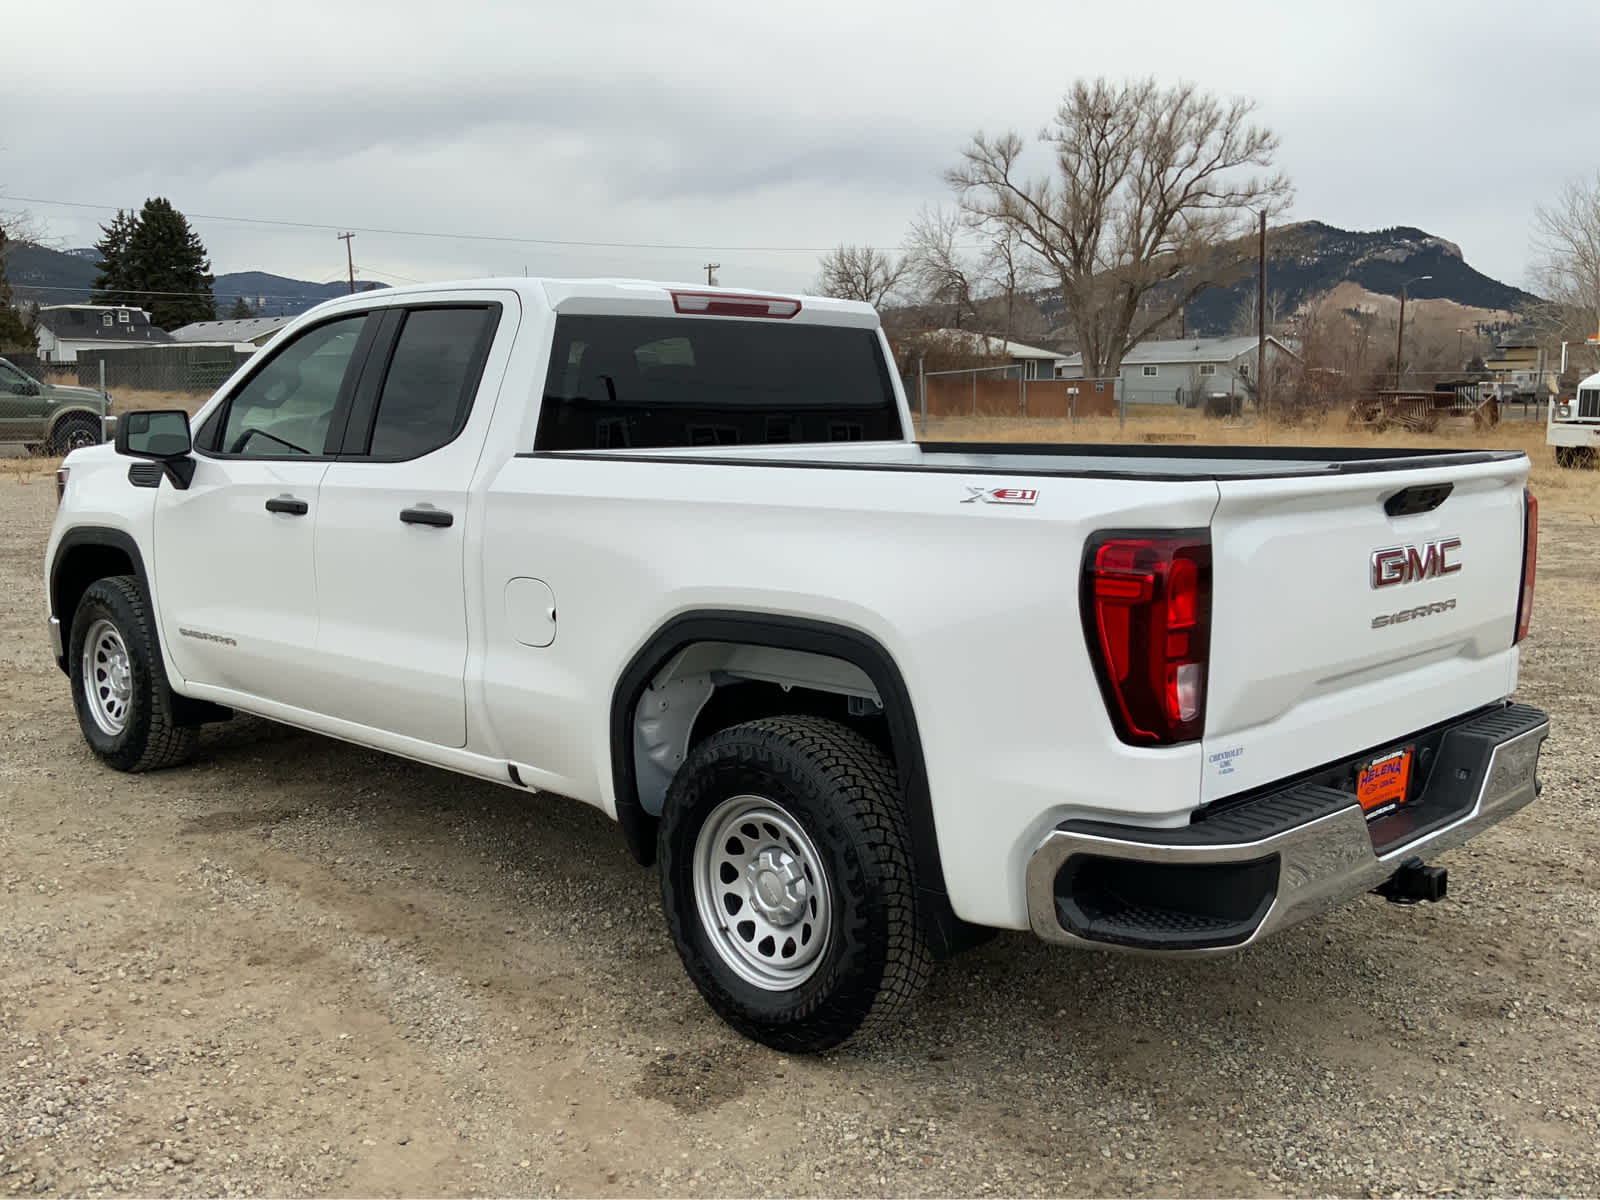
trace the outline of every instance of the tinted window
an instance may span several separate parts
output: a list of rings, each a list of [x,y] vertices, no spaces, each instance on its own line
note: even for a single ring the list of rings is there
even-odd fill
[[[901,428],[889,375],[875,330],[736,320],[571,315],[558,317],[536,444],[538,449],[642,448],[901,439]]]
[[[379,401],[368,452],[376,458],[415,458],[449,443],[463,427],[480,377],[497,309],[481,307],[413,310],[407,313],[392,354]]]
[[[298,335],[242,386],[229,403],[218,450],[247,457],[280,457],[321,454],[345,376],[367,316],[358,315],[323,324]]]

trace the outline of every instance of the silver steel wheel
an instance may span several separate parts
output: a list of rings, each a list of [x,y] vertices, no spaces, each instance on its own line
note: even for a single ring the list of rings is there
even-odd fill
[[[815,972],[832,933],[831,890],[822,857],[804,828],[777,803],[752,795],[739,795],[721,803],[702,825],[695,844],[693,874],[695,899],[699,918],[721,960],[744,981],[769,991],[787,991],[801,984]]]
[[[110,620],[98,619],[90,628],[83,644],[82,659],[82,675],[86,702],[95,724],[107,735],[116,736],[124,730],[132,697],[132,675],[128,651],[119,629]]]

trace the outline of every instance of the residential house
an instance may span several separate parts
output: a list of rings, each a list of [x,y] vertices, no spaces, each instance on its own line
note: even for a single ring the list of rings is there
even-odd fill
[[[198,343],[261,347],[273,338],[292,318],[287,316],[277,316],[195,322],[172,331],[172,338],[178,343]]]
[[[1254,336],[1145,341],[1135,346],[1122,360],[1119,376],[1121,397],[1127,404],[1176,404],[1192,407],[1227,398],[1241,402],[1254,391],[1251,381],[1257,369],[1258,339]],[[1271,372],[1282,359],[1295,357],[1292,350],[1276,338],[1268,335],[1265,348],[1267,370]],[[1061,359],[1056,368],[1056,378],[1083,378],[1082,354],[1075,354]]]
[[[995,372],[996,377],[1030,380],[1046,380],[1058,377],[1056,367],[1062,357],[1060,353],[968,330],[938,329],[924,335],[928,341],[938,341],[953,349],[970,354],[973,358],[986,360],[997,368],[1005,368]]]
[[[1537,338],[1529,328],[1524,327],[1508,332],[1496,342],[1492,356],[1485,360],[1484,366],[1497,386],[1501,399],[1542,399],[1558,391],[1558,384],[1548,366],[1545,352],[1540,346]]]
[[[136,307],[123,305],[68,304],[41,307],[37,315],[38,356],[42,363],[76,363],[80,351],[169,344],[174,340],[169,333],[152,325],[149,313]]]

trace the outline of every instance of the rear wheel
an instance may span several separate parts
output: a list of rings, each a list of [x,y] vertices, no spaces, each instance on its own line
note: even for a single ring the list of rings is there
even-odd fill
[[[84,738],[98,757],[117,770],[140,772],[174,765],[189,757],[197,739],[196,729],[177,725],[174,712],[176,698],[168,686],[151,615],[138,581],[126,575],[98,579],[85,591],[73,619],[68,651],[73,699]]]
[[[100,422],[86,415],[75,414],[64,417],[51,431],[50,446],[52,453],[63,455],[75,449],[98,444],[102,441],[102,430]]]
[[[739,1032],[779,1050],[818,1053],[891,1025],[907,1011],[928,979],[932,961],[917,919],[914,871],[894,766],[883,753],[846,726],[817,717],[784,717],[759,720],[724,730],[703,742],[680,771],[665,802],[658,842],[664,910],[685,968],[714,1011]]]

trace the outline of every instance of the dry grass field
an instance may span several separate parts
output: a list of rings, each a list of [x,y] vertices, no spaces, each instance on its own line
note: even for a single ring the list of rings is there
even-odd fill
[[[1124,425],[1111,418],[1082,419],[1076,422],[962,417],[931,419],[921,440],[1076,443],[1177,443],[1195,445],[1362,446],[1523,450],[1531,462],[1530,486],[1542,505],[1600,514],[1600,471],[1563,469],[1556,465],[1552,448],[1545,444],[1545,425],[1542,420],[1510,418],[1487,430],[1475,431],[1468,425],[1424,435],[1401,430],[1375,434],[1362,428],[1350,428],[1340,413],[1319,423],[1288,426],[1263,424],[1252,418],[1238,423],[1206,418],[1186,410],[1164,408],[1132,417]]]

